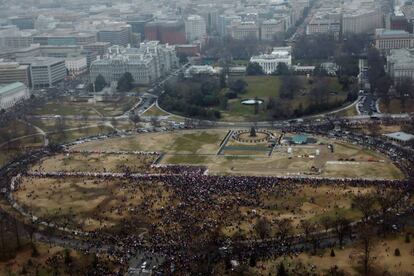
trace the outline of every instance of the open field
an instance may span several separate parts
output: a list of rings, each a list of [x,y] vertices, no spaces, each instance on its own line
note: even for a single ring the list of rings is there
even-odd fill
[[[84,144],[74,147],[77,150],[93,150],[97,149],[102,150],[109,150],[156,151],[174,154],[216,154],[219,148],[219,144],[226,134],[227,132],[223,130],[216,130],[196,131],[191,130],[187,131],[179,131],[159,133],[148,133],[122,138],[109,139],[107,140]]]
[[[73,102],[68,99],[60,99],[55,102],[49,102],[39,107],[32,111],[32,115],[50,115],[73,116],[117,116],[121,115],[126,111],[133,106],[137,99],[136,97],[122,97],[119,101],[90,103],[86,102]]]
[[[0,144],[2,144],[9,140],[19,137],[33,134],[37,133],[36,129],[35,129],[31,126],[24,123],[20,121],[13,121],[5,125],[0,127]]]
[[[316,136],[318,143],[314,144],[292,146],[292,152],[288,153],[288,146],[277,146],[273,154],[269,157],[270,148],[265,144],[249,145],[230,140],[221,155],[217,155],[221,142],[227,134],[227,130],[216,130],[200,131],[190,130],[160,133],[148,133],[130,137],[110,139],[103,141],[98,141],[75,146],[75,150],[133,150],[162,152],[166,154],[161,161],[162,164],[186,164],[207,165],[211,174],[262,175],[308,175],[338,177],[346,177],[385,178],[398,179],[403,177],[402,173],[384,156],[373,151],[367,150],[358,146]],[[334,153],[328,149],[328,144],[334,144]],[[320,154],[316,156],[317,149]]]
[[[106,181],[90,178],[67,178],[63,179],[45,178],[31,178],[29,177],[24,179],[22,187],[16,195],[16,199],[29,209],[34,214],[42,218],[49,218],[61,225],[67,225],[84,231],[105,230],[112,231],[121,230],[122,220],[134,218],[134,222],[140,227],[135,228],[136,233],[140,234],[148,223],[156,221],[156,217],[149,214],[145,215],[137,211],[153,201],[158,201],[151,212],[156,213],[159,208],[167,205],[169,195],[169,191],[168,187],[160,184],[144,182],[136,183],[132,183],[126,180],[118,180]],[[157,195],[162,195],[160,200],[157,200]],[[135,205],[135,209],[130,207]]]

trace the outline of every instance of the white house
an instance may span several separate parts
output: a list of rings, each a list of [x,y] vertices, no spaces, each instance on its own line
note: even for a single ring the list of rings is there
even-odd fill
[[[287,46],[289,47],[275,47],[272,52],[271,54],[264,54],[256,56],[252,56],[250,60],[251,63],[258,63],[266,74],[270,74],[276,71],[278,63],[284,63],[289,67],[291,67],[292,61],[292,50],[291,46]]]

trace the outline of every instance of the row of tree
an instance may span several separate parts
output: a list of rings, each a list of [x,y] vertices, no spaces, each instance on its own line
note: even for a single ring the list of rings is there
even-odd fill
[[[117,91],[122,92],[126,92],[130,91],[133,87],[134,79],[131,73],[127,72],[125,72],[118,81],[117,87]],[[102,91],[105,87],[109,85],[101,74],[99,74],[96,78],[94,82],[89,88],[90,91],[94,91],[98,92]]]
[[[162,107],[167,110],[174,111],[187,116],[203,119],[208,119],[212,120],[219,119],[221,115],[220,111],[213,108],[220,105],[225,108],[227,104],[227,97],[221,94],[221,88],[219,80],[217,78],[211,77],[204,78],[200,77],[185,81],[175,82],[176,81],[167,82],[165,86],[165,93],[159,98],[159,102]]]

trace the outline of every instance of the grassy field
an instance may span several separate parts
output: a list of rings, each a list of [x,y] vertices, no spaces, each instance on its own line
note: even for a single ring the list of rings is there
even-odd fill
[[[233,99],[229,100],[227,109],[222,111],[223,116],[222,120],[227,121],[242,121],[246,120],[250,121],[263,120],[267,120],[271,119],[267,110],[265,109],[270,96],[278,100],[282,82],[279,76],[246,76],[241,78],[248,84],[246,93],[239,95],[239,99]],[[307,108],[310,104],[308,94],[312,86],[308,82],[305,77],[300,77],[302,80],[304,92],[297,95],[291,100],[282,99],[281,102],[288,110],[292,111],[302,106],[302,108]],[[338,82],[336,78],[327,78],[328,91],[332,92],[333,91],[336,93],[327,95],[329,103],[333,103],[339,101],[344,101],[347,96],[347,92],[343,91],[341,86]],[[242,104],[240,100],[247,99],[251,99],[256,97],[264,101],[264,104],[260,104],[258,114],[254,114],[254,106],[247,106]]]
[[[58,224],[67,224],[72,227],[85,231],[106,230],[111,231],[120,227],[123,219],[134,217],[134,212],[129,206],[139,206],[144,205],[153,200],[158,202],[153,209],[154,216],[142,216],[135,222],[142,226],[131,230],[139,234],[143,232],[143,228],[153,219],[155,219],[155,214],[160,207],[167,205],[169,196],[168,187],[160,184],[143,182],[139,183],[140,189],[137,189],[137,184],[126,180],[124,181],[120,180],[106,181],[89,178],[80,179],[78,178],[72,178],[58,179],[50,178],[34,179],[29,177],[24,179],[23,187],[25,187],[15,194],[16,199],[28,208],[35,214],[42,218],[52,218]],[[159,200],[154,199],[160,192],[164,196]]]
[[[94,143],[89,143],[77,146],[75,149],[81,149],[92,150],[98,148],[110,150],[132,150],[155,151],[160,151],[173,154],[216,154],[218,150],[220,141],[223,139],[227,132],[224,130],[219,130],[197,131],[190,130],[188,131],[181,131],[158,133],[150,133],[129,137],[111,139]]]
[[[32,111],[32,115],[50,115],[73,116],[118,116],[122,114],[133,106],[138,99],[135,97],[122,97],[119,101],[113,102],[99,102],[95,103],[81,102],[73,102],[69,100],[64,98],[59,100],[55,102],[48,102]]]
[[[146,116],[168,116],[169,114],[165,112],[160,109],[155,105],[154,105],[144,113],[141,115]]]
[[[1,144],[11,139],[13,139],[19,137],[33,134],[37,133],[36,129],[20,121],[13,121],[4,126],[0,127],[0,144]]]
[[[268,158],[269,149],[266,144],[250,145],[243,144],[230,140],[221,155],[217,155],[221,142],[228,132],[224,129],[216,129],[218,130],[200,131],[191,130],[160,133],[150,133],[129,137],[111,139],[78,145],[74,149],[87,150],[103,149],[110,150],[136,150],[164,152],[166,154],[161,161],[162,164],[202,164],[208,166],[210,174],[261,175],[307,175],[337,177],[396,178],[403,177],[402,173],[384,156],[372,151],[365,150],[355,145],[347,144],[323,138],[317,137],[318,142],[323,143],[301,146],[293,146],[291,155],[287,146],[277,147],[272,155]],[[326,145],[330,143],[334,144],[335,150],[333,154]],[[319,156],[314,156],[317,150],[321,152]]]

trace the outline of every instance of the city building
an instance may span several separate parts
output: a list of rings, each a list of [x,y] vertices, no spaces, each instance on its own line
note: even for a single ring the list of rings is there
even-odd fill
[[[97,42],[93,43],[85,45],[82,46],[85,51],[94,52],[96,53],[101,57],[105,54],[111,45],[111,43],[109,42]]]
[[[273,19],[271,20],[267,20],[262,22],[260,26],[260,32],[261,38],[262,40],[271,41],[278,35],[283,34],[285,30],[285,25],[284,20],[277,20]]]
[[[204,39],[207,33],[206,28],[206,24],[204,20],[205,19],[198,15],[191,15],[186,19],[185,24],[185,29],[186,37],[187,41],[191,43],[192,42],[196,40]]]
[[[22,100],[30,98],[30,94],[29,90],[25,84],[20,82],[13,82],[15,83],[5,84],[0,84],[0,109],[4,109],[4,110],[12,107],[18,102]]]
[[[258,25],[254,22],[251,21],[247,22],[233,22],[233,23],[230,28],[230,34],[234,39],[241,40],[249,38],[253,38],[259,40],[260,38],[260,29]]]
[[[384,51],[385,50],[395,49],[408,48],[414,48],[414,36],[406,31],[402,30],[395,30],[377,29],[375,33],[375,47],[380,50]]]
[[[115,82],[119,80],[124,73],[128,72],[132,74],[135,84],[140,84],[147,85],[152,83],[158,79],[164,76],[173,69],[178,67],[178,61],[176,54],[175,47],[169,45],[161,44],[157,41],[148,41],[150,42],[141,43],[139,48],[127,48],[116,46],[109,48],[107,56],[106,54],[103,59],[92,62],[90,70],[90,77],[91,81],[94,81],[98,75],[102,75],[105,79],[107,83]]]
[[[398,16],[391,14],[386,18],[386,29],[393,30],[399,30],[406,31],[410,33],[414,32],[413,31],[413,26],[411,22],[404,16],[402,15]]]
[[[127,24],[121,23],[111,23],[113,24],[109,24],[102,28],[98,31],[97,36],[99,42],[108,42],[112,44],[113,45],[120,45],[125,46],[131,43],[131,26]]]
[[[405,78],[409,78],[414,81],[414,49],[391,49],[387,57],[387,71],[392,78],[393,78],[395,82],[399,82],[401,80]]]
[[[20,17],[15,17],[9,18],[9,20],[11,24],[16,26],[21,30],[34,29],[34,23],[35,21],[33,17],[29,16],[24,16]]]
[[[201,50],[200,44],[185,44],[181,45],[175,45],[177,55],[194,56],[196,56],[200,54]]]
[[[88,69],[88,64],[87,57],[85,56],[79,55],[75,55],[73,56],[69,56],[65,58],[65,66],[68,71],[69,75],[74,76],[76,76],[86,72]]]
[[[131,27],[131,32],[135,34],[140,34],[140,39],[143,40],[145,39],[145,28],[146,24],[153,21],[154,19],[155,18],[151,15],[145,15],[141,16],[131,16],[127,17],[127,25],[128,23]]]
[[[186,44],[187,41],[185,31],[185,24],[181,21],[173,20],[168,21],[161,21],[149,22],[145,27],[145,39],[149,41],[160,41],[160,43],[173,45],[180,44]]]
[[[30,79],[30,69],[28,65],[22,65],[16,62],[0,62],[0,84],[5,84],[17,82],[20,82],[27,86],[31,86]]]
[[[250,62],[253,63],[258,63],[266,74],[271,74],[276,71],[278,63],[284,63],[289,67],[290,67],[292,63],[292,59],[291,52],[292,54],[292,49],[289,45],[288,47],[278,47],[274,48],[271,54],[264,54],[256,56],[251,57]]]
[[[56,31],[44,33],[40,35],[33,36],[33,43],[39,44],[43,46],[44,45],[58,46],[73,45],[85,45],[96,42],[96,35],[93,33],[87,33],[74,31],[60,30],[56,30]]]
[[[232,22],[241,22],[241,16],[237,15],[220,15],[218,19],[218,32],[221,36],[225,36],[227,35],[232,24],[235,24]]]
[[[30,67],[31,85],[35,88],[50,87],[62,81],[66,77],[67,73],[64,59],[48,57],[30,57],[17,60],[22,64],[31,66]]]
[[[332,34],[337,38],[339,37],[341,30],[341,20],[340,16],[332,16],[326,15],[328,16],[313,17],[306,27],[306,34],[309,35],[321,33],[327,33]]]
[[[342,34],[351,33],[373,33],[375,29],[383,27],[383,23],[384,19],[382,10],[379,2],[372,0],[351,0],[347,1],[344,1],[342,19]]]

